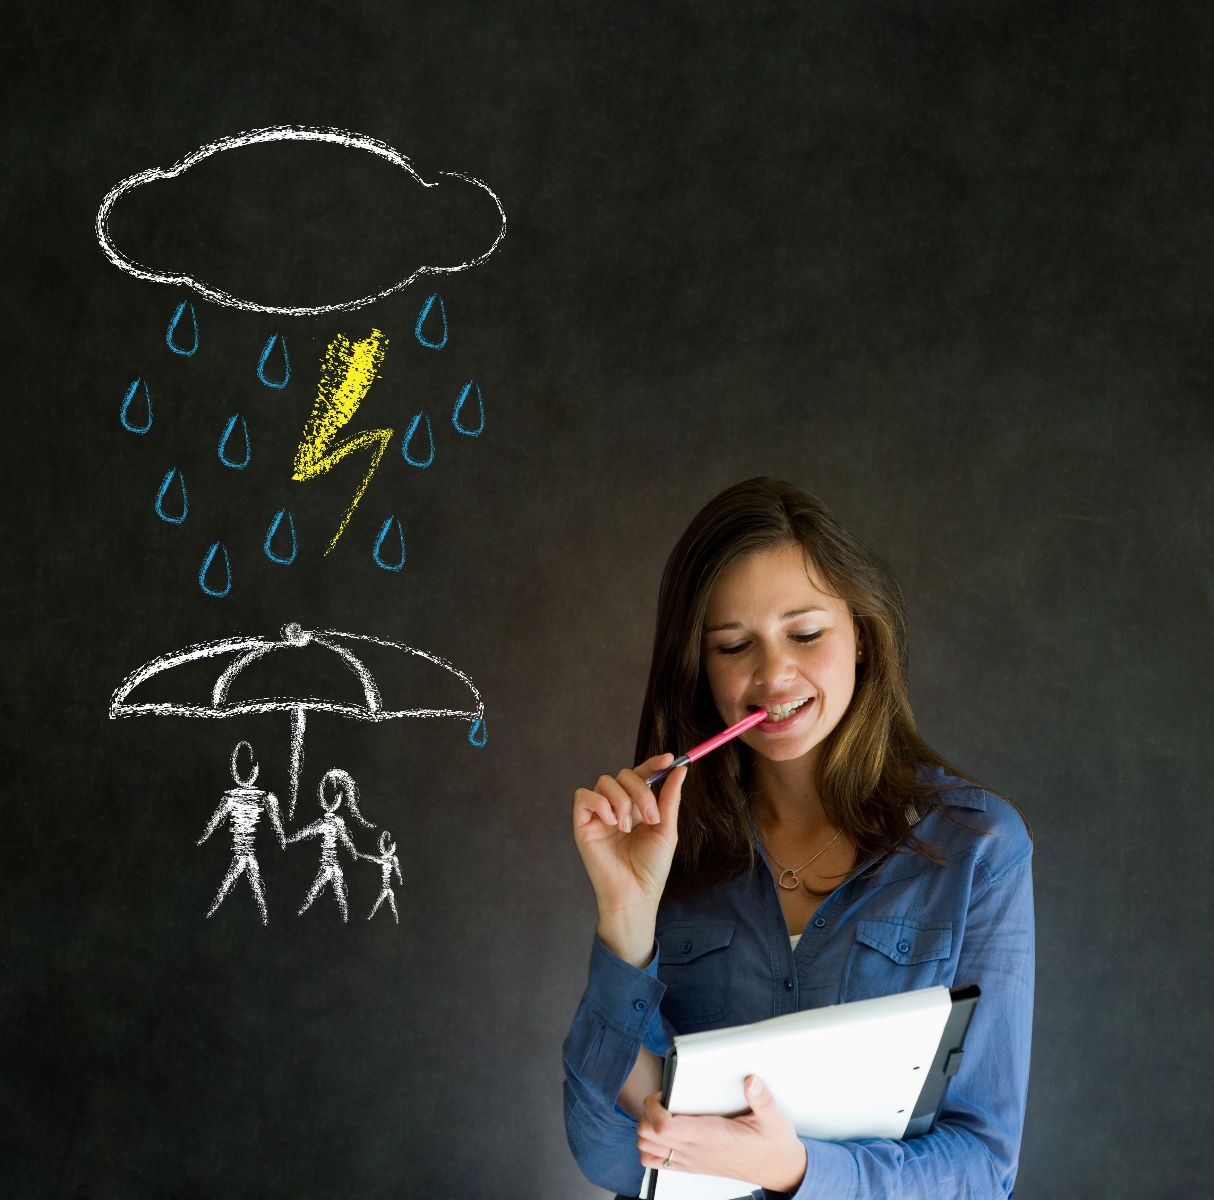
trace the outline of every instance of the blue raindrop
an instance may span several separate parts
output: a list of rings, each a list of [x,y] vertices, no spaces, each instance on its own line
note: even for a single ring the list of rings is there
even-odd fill
[[[373,559],[378,566],[389,571],[397,572],[403,569],[406,559],[405,537],[399,521],[394,515],[384,521],[375,542],[373,552]],[[394,526],[399,540],[400,553],[399,561],[395,563],[385,562],[381,554],[385,542]]]
[[[422,346],[435,350],[439,350],[446,346],[448,335],[448,328],[444,301],[434,292],[425,301],[419,313],[415,327],[415,337]],[[438,300],[439,310],[441,318],[441,337],[436,340],[429,339],[423,332],[423,325],[430,313],[436,299]]]
[[[147,384],[142,378],[136,377],[130,385],[124,397],[120,411],[120,421],[124,428],[133,433],[143,435],[151,429],[153,421],[153,407]],[[146,417],[142,424],[132,424],[130,410],[140,390],[141,384]]]
[[[183,300],[178,306],[168,326],[165,337],[166,344],[170,350],[179,355],[189,357],[194,355],[199,347],[199,332],[196,311],[192,303],[188,300]],[[193,344],[188,349],[177,344],[176,337],[177,328],[183,314],[188,306],[193,329]]]
[[[268,528],[263,545],[264,553],[272,562],[282,565],[289,565],[294,562],[297,554],[297,540],[295,527],[292,515],[288,510],[280,509]],[[285,515],[287,520],[290,537],[290,552],[284,556],[275,553],[270,545]]]
[[[485,414],[483,398],[479,384],[470,380],[463,388],[454,407],[452,415],[452,424],[459,433],[469,437],[477,437],[483,432],[485,425]],[[475,389],[479,412],[479,423],[474,429],[464,425],[461,420],[463,408],[473,387]]]
[[[275,389],[285,388],[290,379],[290,364],[285,340],[279,334],[274,334],[267,340],[260,357],[257,368],[257,375],[259,379],[265,386]],[[265,367],[275,343],[279,344],[282,360],[281,378],[277,380],[268,378],[265,372]]]
[[[472,723],[468,736],[468,740],[471,745],[478,748],[483,748],[487,743],[487,726],[483,717],[475,719]]]
[[[251,459],[251,444],[247,424],[241,413],[236,413],[230,418],[220,439],[218,446],[218,456],[221,463],[230,468],[237,470],[241,470],[248,466]],[[237,461],[230,457],[228,451],[228,445],[236,427],[238,421],[242,431],[244,446],[243,460]]]
[[[185,520],[188,514],[188,496],[183,475],[175,468],[171,468],[164,477],[157,494],[155,502],[155,509],[156,515],[166,522],[176,525],[181,525]],[[175,475],[177,479],[180,496],[180,512],[176,515],[171,515],[164,510],[164,500]]]
[[[231,591],[232,581],[232,575],[230,561],[226,547],[220,541],[211,545],[203,561],[198,577],[198,581],[201,588],[207,595],[219,598],[225,597]],[[207,581],[207,576],[218,552],[222,552],[225,575],[225,582],[221,589],[210,586]]]
[[[402,456],[405,462],[414,467],[421,469],[426,469],[433,463],[435,455],[435,447],[430,419],[424,411],[414,415],[402,442]],[[429,449],[428,456],[423,460],[415,458],[411,453],[412,440],[423,418],[429,442]]]

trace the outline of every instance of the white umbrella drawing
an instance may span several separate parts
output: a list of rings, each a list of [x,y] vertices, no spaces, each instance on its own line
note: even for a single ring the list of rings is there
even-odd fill
[[[254,713],[285,712],[290,715],[290,793],[288,819],[293,818],[303,760],[306,713],[319,711],[362,721],[383,721],[401,718],[450,718],[469,723],[468,741],[477,748],[487,741],[483,702],[469,676],[435,654],[400,643],[371,636],[333,631],[308,631],[293,623],[284,626],[280,638],[236,637],[194,645],[156,658],[128,675],[114,692],[108,714],[112,718],[147,715],[223,719]],[[280,696],[239,699],[229,698],[232,685],[249,665],[278,653],[297,654],[310,646],[326,650],[354,676],[361,691],[361,701]],[[466,707],[421,707],[386,709],[373,674],[354,650],[371,646],[382,647],[428,661],[462,682],[470,693]],[[232,656],[213,684],[209,704],[169,701],[139,702],[128,699],[134,690],[153,677],[196,660]]]

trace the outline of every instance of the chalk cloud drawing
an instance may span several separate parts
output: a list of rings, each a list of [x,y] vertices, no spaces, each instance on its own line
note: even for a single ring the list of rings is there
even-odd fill
[[[287,838],[289,844],[317,837],[321,838],[321,856],[319,870],[297,914],[302,916],[326,885],[331,885],[344,923],[348,920],[348,898],[347,887],[337,853],[338,844],[345,848],[353,861],[360,856],[346,828],[345,821],[337,811],[344,800],[352,815],[365,827],[374,828],[358,813],[356,784],[348,773],[340,769],[332,769],[325,774],[318,788],[318,796],[324,813],[319,819]],[[335,788],[331,797],[328,792],[330,784]]]
[[[402,290],[418,278],[455,273],[481,264],[497,249],[506,233],[506,213],[497,195],[482,181],[460,172],[439,172],[437,178],[428,182],[417,173],[409,159],[383,141],[353,132],[332,127],[280,125],[242,132],[199,147],[167,169],[154,167],[124,178],[105,195],[95,217],[95,232],[99,245],[112,264],[132,276],[149,281],[184,286],[214,303],[251,312],[303,316],[357,310]],[[436,187],[440,179],[454,180],[484,191],[496,206],[501,224],[491,244],[479,255],[454,265],[422,264],[411,273],[374,294],[314,306],[275,305],[236,295],[184,272],[159,270],[135,260],[116,247],[110,234],[110,218],[117,203],[132,190],[178,176],[208,157],[270,142],[295,141],[329,143],[376,156],[401,170],[408,181],[426,188]],[[184,332],[177,329],[188,302],[183,302],[172,319],[166,341],[177,354],[190,355],[198,350],[198,329],[192,303],[188,305],[194,325],[193,349],[188,348]],[[427,339],[422,344],[435,347],[438,343]],[[444,311],[442,341],[446,338]]]
[[[240,876],[246,874],[263,923],[268,924],[268,914],[264,890],[254,850],[255,829],[263,813],[267,815],[282,849],[287,845],[287,839],[281,822],[277,800],[273,793],[253,787],[260,769],[248,741],[240,741],[233,750],[231,758],[231,773],[236,786],[226,792],[197,843],[200,847],[214,832],[222,821],[227,817],[232,840],[232,860],[228,871],[218,889],[211,907],[206,914],[209,919],[223,902]],[[247,751],[250,767],[242,773],[240,764],[243,751]]]
[[[290,721],[290,790],[288,821],[294,817],[303,762],[307,714],[322,713],[363,721],[378,722],[405,718],[450,719],[470,725],[467,740],[472,746],[483,747],[488,737],[482,698],[469,676],[438,655],[395,641],[366,635],[331,631],[308,631],[293,623],[284,626],[278,639],[241,636],[200,643],[156,658],[130,673],[115,690],[108,709],[110,718],[152,715],[210,719],[222,719],[274,712],[287,713]],[[250,699],[230,699],[232,685],[251,664],[262,662],[268,665],[278,656],[312,654],[330,655],[355,677],[362,702],[312,697],[266,696]],[[356,650],[365,655],[373,647],[422,660],[459,681],[468,701],[461,707],[416,707],[392,709],[384,707],[380,686]],[[166,701],[142,702],[130,697],[145,682],[198,660],[226,659],[211,689],[208,703]]]
[[[382,903],[387,900],[391,908],[395,921],[399,925],[399,916],[391,883],[393,872],[403,887],[403,879],[395,844],[390,842],[390,833],[384,829],[379,836],[379,853],[374,855],[359,852],[359,856],[380,866],[382,879],[380,893],[367,917],[368,921],[372,919]]]

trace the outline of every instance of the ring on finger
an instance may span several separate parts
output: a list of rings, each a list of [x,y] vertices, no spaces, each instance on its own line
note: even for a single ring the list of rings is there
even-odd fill
[[[661,1169],[668,1169],[672,1164],[674,1150],[672,1147],[661,1164]]]

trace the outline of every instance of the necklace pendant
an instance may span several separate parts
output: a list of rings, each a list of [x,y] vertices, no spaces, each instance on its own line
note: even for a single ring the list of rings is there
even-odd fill
[[[800,883],[795,872],[790,869],[785,868],[782,872],[777,881],[779,887],[784,890],[799,890]],[[785,883],[786,876],[791,878],[792,883]]]

